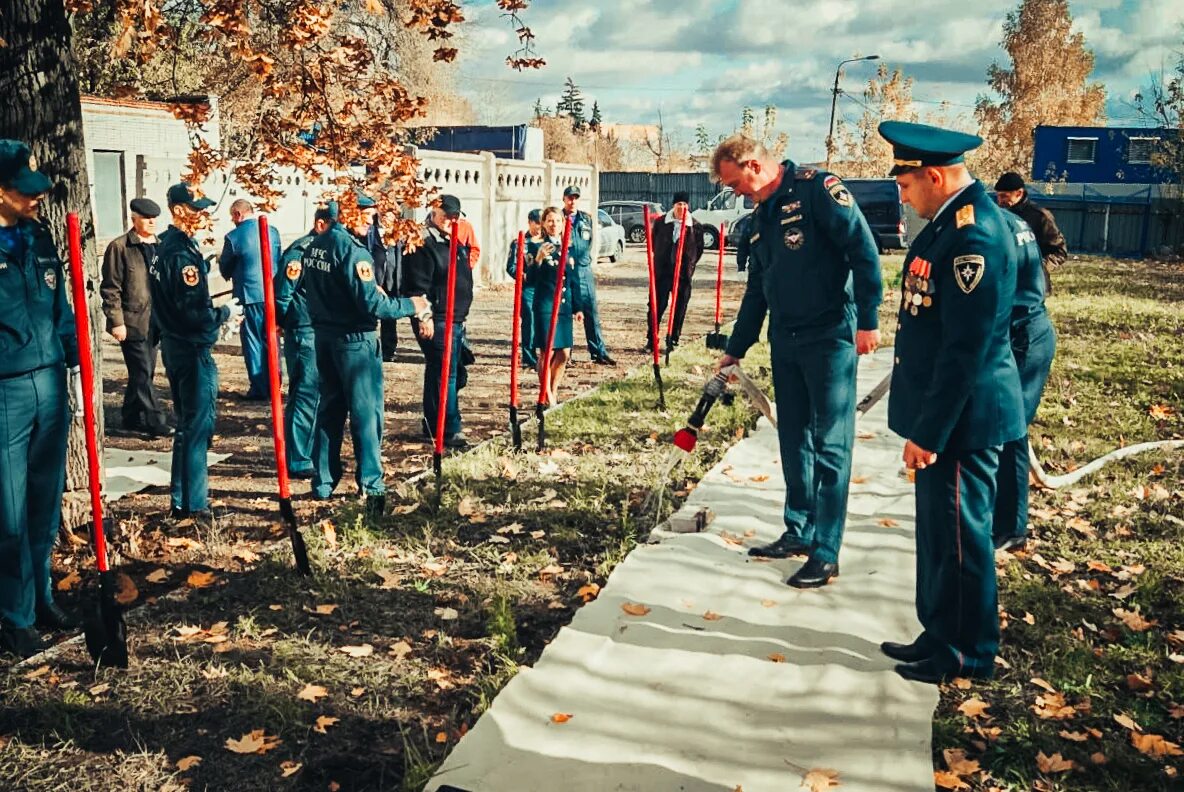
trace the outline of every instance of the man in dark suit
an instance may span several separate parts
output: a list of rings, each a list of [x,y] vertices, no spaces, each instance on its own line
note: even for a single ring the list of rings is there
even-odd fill
[[[657,303],[658,327],[663,327],[663,317],[674,288],[674,276],[680,236],[683,236],[682,262],[674,314],[673,328],[669,340],[671,346],[677,346],[680,337],[688,303],[691,295],[693,274],[704,250],[704,227],[690,215],[688,192],[676,192],[673,196],[671,211],[652,220],[651,236],[653,248]],[[652,329],[647,323],[647,336],[646,351],[651,350],[654,340],[650,335]],[[647,317],[652,310],[652,306],[647,311]]]

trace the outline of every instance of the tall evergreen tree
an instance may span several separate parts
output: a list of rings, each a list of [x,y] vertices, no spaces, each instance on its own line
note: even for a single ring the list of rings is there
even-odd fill
[[[589,126],[592,131],[598,133],[600,131],[603,121],[600,109],[597,101],[594,101],[589,122]]]
[[[570,76],[566,78],[564,90],[556,106],[557,114],[569,116],[574,130],[581,131],[586,125],[584,114],[584,98],[579,88]]]

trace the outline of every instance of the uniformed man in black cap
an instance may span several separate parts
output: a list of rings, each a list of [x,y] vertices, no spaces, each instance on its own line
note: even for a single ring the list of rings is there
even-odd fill
[[[838,558],[845,524],[854,438],[857,355],[873,352],[880,341],[877,312],[882,298],[880,259],[871,229],[843,182],[836,176],[810,168],[798,168],[790,161],[779,162],[759,143],[741,134],[724,140],[713,154],[712,172],[726,186],[757,201],[749,228],[749,279],[721,367],[738,363],[758,338],[767,314],[778,419],[778,432],[786,491],[783,534],[773,543],[749,550],[751,556],[780,558],[808,553],[809,559],[786,583],[801,588],[824,586],[839,573]]]
[[[563,192],[564,215],[571,218],[572,228],[569,246],[569,253],[579,269],[574,300],[577,312],[582,312],[587,348],[593,362],[602,365],[616,365],[616,361],[610,356],[603,338],[599,319],[595,280],[593,268],[597,253],[593,248],[593,236],[594,222],[591,215],[578,209],[578,203],[581,195],[579,186],[569,185]]]
[[[82,407],[78,351],[73,315],[67,301],[64,269],[48,230],[39,219],[40,205],[52,182],[39,171],[28,147],[19,141],[2,139],[0,143],[0,306],[0,401],[4,406],[0,432],[0,544],[0,653],[26,658],[44,649],[37,628],[56,630],[76,627],[75,621],[54,604],[50,574],[50,555],[59,530],[69,423],[67,368],[78,414]]]
[[[316,415],[319,402],[319,380],[317,372],[314,333],[307,305],[307,297],[304,290],[302,258],[307,248],[316,237],[327,232],[332,222],[328,207],[315,210],[313,226],[309,233],[297,239],[284,252],[273,280],[277,322],[283,331],[285,341],[283,348],[289,379],[288,395],[284,413],[287,466],[290,476],[299,479],[311,479],[314,473],[313,448]]]
[[[345,421],[348,414],[356,462],[355,480],[366,499],[366,514],[378,518],[386,508],[381,451],[384,409],[382,364],[376,328],[380,319],[396,319],[415,315],[427,307],[427,301],[418,296],[410,299],[392,298],[380,291],[375,282],[374,260],[364,241],[373,220],[360,199],[349,228],[337,222],[310,242],[302,257],[303,284],[314,334],[320,392],[313,449],[313,497],[328,500],[342,477],[341,450]]]
[[[1045,294],[1051,294],[1051,271],[1067,261],[1068,253],[1065,239],[1060,231],[1051,212],[1033,202],[1029,195],[1022,177],[1016,172],[1006,172],[1000,176],[995,185],[996,196],[1000,205],[1008,209],[1023,219],[1033,231],[1042,256],[1045,284]]]
[[[667,324],[662,320],[674,288],[674,276],[680,244],[680,237],[684,237],[682,245],[682,257],[672,329],[667,341],[671,347],[678,345],[692,289],[694,271],[704,252],[704,226],[690,215],[689,193],[680,191],[673,194],[670,212],[652,219],[651,235],[655,275],[655,290],[657,301],[656,317],[661,339]],[[651,350],[654,339],[648,336],[652,329],[647,321],[647,340],[645,351]],[[653,309],[650,305],[646,315],[650,316]],[[683,227],[685,218],[685,238]]]
[[[202,214],[216,202],[198,194],[188,183],[178,183],[168,189],[167,199],[173,222],[159,238],[155,260],[149,267],[149,281],[155,322],[161,333],[162,355],[171,389],[177,426],[173,441],[171,477],[171,513],[174,518],[195,518],[201,526],[212,526],[212,516],[209,509],[207,455],[213,435],[218,387],[218,370],[211,353],[221,326],[229,317],[229,307],[213,307],[208,284],[208,266],[192,236],[203,221]]]
[[[523,287],[520,308],[521,365],[533,369],[537,368],[537,361],[534,354],[533,323],[533,303],[535,287],[533,276],[535,268],[527,266],[523,275]],[[542,209],[531,209],[527,219],[528,227],[525,237],[526,242],[540,241],[542,232],[541,221]],[[517,258],[517,239],[515,238],[511,243],[505,271],[512,278],[516,278]]]
[[[1021,383],[1025,424],[1029,426],[1035,418],[1055,353],[1056,335],[1045,308],[1046,272],[1036,234],[1020,215],[1005,212],[1019,249],[1016,290],[1011,316],[1010,340]],[[1028,434],[1005,443],[1000,454],[998,484],[992,532],[995,549],[1011,551],[1025,547],[1027,538],[1030,464]]]
[[[122,429],[130,431],[141,431],[152,437],[164,437],[172,434],[153,386],[159,337],[151,321],[151,297],[149,285],[149,267],[156,254],[157,238],[155,233],[156,219],[160,214],[160,207],[150,199],[141,197],[130,201],[132,228],[125,234],[110,242],[104,254],[100,291],[108,332],[119,342],[128,373],[128,381],[121,409]]]
[[[916,471],[917,611],[924,632],[910,644],[886,642],[880,648],[899,663],[895,670],[906,679],[935,683],[954,677],[991,677],[999,639],[992,522],[1001,447],[1026,433],[1019,379],[1009,337],[1017,274],[1017,239],[1006,215],[965,167],[963,153],[982,144],[976,136],[908,122],[881,122],[879,133],[893,145],[894,175],[904,200],[929,222],[915,239],[904,262],[896,350],[889,402],[889,428],[905,438],[904,465]]]

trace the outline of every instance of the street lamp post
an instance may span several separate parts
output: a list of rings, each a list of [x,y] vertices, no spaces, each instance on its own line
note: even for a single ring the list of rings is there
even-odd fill
[[[857,57],[841,61],[836,68],[835,78],[832,90],[832,101],[828,135],[826,141],[826,167],[829,171],[834,148],[833,138],[837,98],[840,92],[839,83],[842,65],[853,62],[877,60],[881,57],[877,54],[867,56]]]

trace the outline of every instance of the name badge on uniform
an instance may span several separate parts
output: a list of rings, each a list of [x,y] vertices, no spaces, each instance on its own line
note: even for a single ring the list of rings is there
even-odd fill
[[[801,228],[795,227],[787,230],[784,235],[783,239],[786,247],[791,250],[798,250],[803,246],[806,238],[804,232]]]
[[[48,269],[44,273],[44,280],[47,286],[52,290],[56,290],[57,282],[57,275],[56,270]]]
[[[954,258],[953,265],[955,280],[964,293],[969,294],[974,290],[981,281],[985,270],[985,258],[980,255],[963,255]]]
[[[302,266],[299,260],[294,260],[289,262],[286,268],[286,275],[288,279],[294,281],[298,279],[301,273]]]
[[[196,265],[186,265],[181,272],[181,277],[184,284],[189,287],[193,287],[197,285],[200,278],[200,274]]]
[[[355,267],[359,279],[365,282],[374,281],[374,275],[372,267],[369,262],[362,261],[357,263]]]

